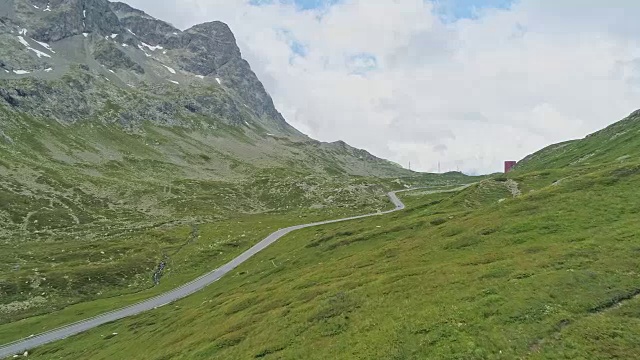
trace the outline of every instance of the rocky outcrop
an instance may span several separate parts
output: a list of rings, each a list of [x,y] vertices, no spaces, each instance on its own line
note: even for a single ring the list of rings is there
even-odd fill
[[[236,44],[235,38],[233,34],[226,24],[218,21],[197,25],[185,31],[184,35],[181,39],[181,45],[190,52],[181,57],[181,64],[185,70],[201,75],[218,75],[218,70],[232,61],[232,60],[241,58],[240,51]]]
[[[284,131],[293,130],[276,109],[271,98],[247,62],[242,58],[233,33],[227,25],[218,21],[208,23],[197,25],[185,31],[182,41],[182,46],[189,50],[188,54],[181,57],[181,65],[187,70],[202,75],[219,77],[228,86],[235,89],[245,104],[255,110],[259,117],[270,123],[270,125]]]
[[[122,26],[135,35],[141,40],[150,45],[155,46],[160,45],[166,48],[172,49],[180,47],[180,36],[181,31],[166,22],[156,19],[150,16],[142,11],[135,9],[124,3],[118,2],[114,2],[109,5],[118,18]]]
[[[109,7],[109,2],[105,0],[59,0],[40,4],[38,8],[20,3],[19,18],[23,26],[32,31],[34,39],[45,42],[53,42],[84,33],[93,33],[104,36],[116,33],[122,33],[123,29],[117,17]],[[46,12],[42,9],[51,9]]]
[[[132,60],[128,55],[112,42],[108,41],[100,41],[94,46],[93,55],[96,60],[107,68],[115,70],[116,69],[131,70],[138,74],[144,74],[145,72],[143,68]]]

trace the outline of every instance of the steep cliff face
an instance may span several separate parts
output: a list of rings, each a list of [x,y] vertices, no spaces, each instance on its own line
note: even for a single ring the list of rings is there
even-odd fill
[[[251,108],[255,110],[258,116],[263,120],[278,129],[284,131],[288,128],[284,119],[276,109],[271,98],[251,69],[249,63],[242,58],[234,36],[229,27],[222,22],[216,21],[208,23],[197,25],[185,31],[181,37],[181,45],[189,51],[180,58],[180,63],[184,69],[199,75],[220,77],[226,80],[231,87],[237,91],[237,95]]]
[[[156,45],[161,44],[167,48],[180,48],[179,36],[182,32],[168,23],[154,18],[139,10],[135,9],[124,3],[118,2],[113,2],[109,5],[119,20],[121,25],[137,35],[139,39],[147,43]]]
[[[76,35],[89,32],[101,35],[109,35],[115,33],[121,33],[123,29],[117,17],[111,9],[108,1],[104,0],[55,0],[51,1],[45,0],[27,1],[17,0],[15,5],[16,15],[14,19],[18,25],[32,31],[31,37],[35,40],[46,42],[55,42]]]

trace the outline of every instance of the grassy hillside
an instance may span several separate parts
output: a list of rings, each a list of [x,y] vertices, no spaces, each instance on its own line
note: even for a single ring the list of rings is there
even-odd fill
[[[624,162],[591,160],[589,166],[553,168],[553,164],[564,164],[561,155],[548,155],[543,171],[526,162],[518,171],[481,182],[458,192],[433,194],[424,190],[402,195],[409,209],[386,216],[302,230],[292,233],[205,290],[179,302],[136,317],[120,321],[33,351],[33,357],[45,359],[61,358],[220,359],[254,358],[275,359],[377,358],[400,359],[517,359],[635,358],[640,349],[640,276],[637,271],[640,202],[635,201],[640,174],[640,163],[634,153]],[[603,160],[613,156],[590,146],[603,132],[572,144],[577,149],[597,150]],[[630,140],[623,151],[629,153],[635,146]],[[31,331],[27,323],[20,330]]]
[[[526,171],[567,168],[574,170],[585,167],[600,166],[605,162],[622,164],[637,161],[640,153],[640,143],[637,138],[640,133],[640,110],[631,114],[626,118],[602,130],[592,134],[583,139],[552,145],[527,157],[518,164],[518,170]]]
[[[3,137],[0,141],[0,254],[0,325],[77,305],[94,312],[111,309],[130,300],[115,298],[124,294],[136,300],[190,280],[239,254],[279,226],[377,211],[389,206],[386,191],[425,183],[445,185],[471,181],[462,174],[435,175],[411,173],[344,144],[331,144],[267,135],[218,123],[217,127],[192,129],[181,126],[162,126],[146,123],[139,128],[127,129],[119,125],[88,121],[70,124],[32,117],[0,106]],[[165,264],[159,288],[152,279],[161,263]],[[79,319],[81,315],[59,316],[60,320]],[[391,177],[381,178],[379,171],[386,172]],[[246,223],[257,224],[248,229]]]

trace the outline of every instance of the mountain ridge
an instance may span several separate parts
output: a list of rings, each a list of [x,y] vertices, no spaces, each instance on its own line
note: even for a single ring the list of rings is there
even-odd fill
[[[177,75],[175,68],[198,77],[214,77],[220,86],[223,77],[226,85],[246,106],[251,108],[262,121],[268,121],[277,129],[291,134],[302,135],[290,127],[275,108],[270,97],[247,63],[242,57],[232,32],[227,25],[221,22],[211,22],[197,25],[183,32],[162,21],[153,18],[122,3],[110,3],[105,0],[66,0],[47,4],[49,11],[42,10],[43,4],[28,6],[25,1],[17,0],[15,16],[3,18],[4,30],[17,36],[4,36],[4,44],[19,48],[23,45],[34,52],[37,58],[30,61],[13,61],[11,56],[4,54],[1,66],[10,77],[30,76],[38,77],[37,70],[56,73],[56,67],[74,64],[84,64],[76,58],[83,55],[89,59],[85,64],[91,68],[91,55],[102,65],[120,66],[114,69],[90,69],[101,72],[134,68],[138,76],[127,74],[117,74],[118,78],[130,86],[135,86],[139,83],[156,83],[160,80],[179,82],[170,75]],[[86,39],[81,45],[76,41],[76,49],[61,48],[62,55],[55,53],[56,43],[82,36]],[[148,71],[155,72],[154,77],[148,78],[142,76]],[[172,54],[174,49],[179,49],[180,53]],[[77,49],[83,45],[88,49]]]
[[[640,110],[636,110],[623,119],[593,133],[589,134],[581,139],[570,140],[548,146],[522,159],[517,165],[517,169],[525,171],[540,170],[547,168],[572,168],[589,167],[604,161],[621,164],[631,162],[637,159],[637,155],[640,151],[640,144],[634,141],[640,132]]]
[[[97,120],[105,124],[114,123],[130,130],[140,130],[144,121],[157,125],[195,129],[229,125],[251,136],[269,134],[303,143],[315,142],[287,123],[275,107],[271,98],[241,53],[231,29],[223,22],[214,21],[196,25],[183,31],[166,22],[157,19],[124,3],[101,0],[73,0],[39,1],[13,0],[0,6],[0,77],[4,84],[0,89],[0,101],[10,112],[23,113],[41,118],[50,118],[62,123],[72,123]],[[405,176],[413,173],[370,154],[364,157]],[[344,145],[345,156],[360,152]],[[326,149],[336,145],[325,144]]]

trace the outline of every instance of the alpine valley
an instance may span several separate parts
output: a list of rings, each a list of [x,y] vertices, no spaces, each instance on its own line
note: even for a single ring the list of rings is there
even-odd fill
[[[0,5],[0,255],[0,324],[85,304],[94,313],[149,296],[189,280],[234,257],[277,227],[391,208],[385,191],[423,184],[447,185],[467,182],[467,177],[458,173],[443,175],[418,174],[341,142],[323,143],[312,139],[290,126],[274,106],[273,101],[241,54],[231,30],[223,22],[202,23],[184,31],[122,3],[97,0],[1,0]]]
[[[640,172],[640,111],[585,138],[549,146],[522,159],[511,172],[471,178],[460,173],[418,174],[341,142],[324,143],[311,139],[287,123],[242,55],[229,28],[217,21],[182,30],[122,3],[99,0],[0,0],[0,353],[42,359],[637,359],[640,352],[639,192]],[[42,333],[146,300],[193,282],[208,271],[227,268],[226,275],[189,296],[160,304],[134,316],[105,321],[69,338],[63,336],[9,353],[3,343],[36,341]],[[238,256],[275,232],[283,237],[249,258]],[[372,213],[347,221],[283,230],[287,227]],[[402,189],[394,199],[395,208],[385,193]]]

